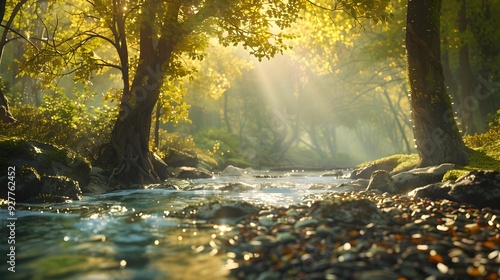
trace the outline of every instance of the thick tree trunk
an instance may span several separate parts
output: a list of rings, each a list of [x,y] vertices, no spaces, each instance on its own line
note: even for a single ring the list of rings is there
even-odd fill
[[[117,162],[113,174],[114,179],[122,185],[126,186],[138,184],[158,183],[162,177],[156,171],[154,167],[154,157],[149,148],[149,144],[151,127],[151,119],[153,110],[159,95],[159,91],[162,81],[162,76],[161,72],[155,75],[152,69],[160,69],[160,65],[147,61],[143,61],[137,71],[132,86],[132,98],[127,102],[122,102],[122,106],[119,118],[116,123],[112,133],[111,143],[116,153],[114,158]],[[144,85],[141,81],[147,81]]]
[[[446,91],[444,83],[443,67],[440,61],[440,18],[441,0],[410,0],[408,4],[407,19],[406,42],[409,81],[411,88],[411,104],[413,116],[414,134],[419,155],[421,160],[419,166],[425,166],[436,165],[447,162],[462,165],[466,165],[468,157],[467,150],[459,133],[451,106],[450,98]]]
[[[110,146],[101,157],[101,163],[108,164],[114,167],[110,180],[114,180],[123,187],[133,187],[146,184],[157,183],[169,176],[166,164],[151,151],[149,147],[152,117],[153,111],[158,100],[161,86],[176,42],[174,38],[157,37],[153,21],[149,20],[155,18],[157,10],[153,1],[146,1],[143,5],[145,12],[149,14],[142,22],[140,33],[140,52],[139,63],[129,91],[125,88],[121,101],[119,117],[112,131]],[[177,20],[180,4],[175,3],[169,6],[166,19],[174,26]]]

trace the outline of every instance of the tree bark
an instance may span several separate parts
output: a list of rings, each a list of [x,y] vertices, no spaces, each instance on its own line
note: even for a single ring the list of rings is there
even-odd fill
[[[161,103],[157,103],[156,106],[155,119],[154,138],[154,147],[157,151],[159,148],[159,140],[160,142],[159,135],[160,126],[161,110],[162,108]]]
[[[407,18],[406,41],[408,72],[411,91],[411,105],[413,117],[413,129],[420,161],[419,166],[421,167],[441,164],[447,162],[462,165],[466,165],[468,157],[467,150],[460,135],[455,121],[450,99],[445,87],[443,69],[440,59],[440,20],[441,0],[410,0],[408,3]]]

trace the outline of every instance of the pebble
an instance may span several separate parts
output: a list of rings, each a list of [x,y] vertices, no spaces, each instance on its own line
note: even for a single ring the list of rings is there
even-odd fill
[[[256,215],[251,215],[238,222],[233,231],[216,238],[223,241],[219,252],[238,264],[230,271],[233,277],[239,279],[488,279],[500,279],[500,211],[488,208],[479,209],[448,200],[432,201],[400,195],[380,194],[369,192],[353,193],[338,193],[318,199],[369,200],[380,210],[373,222],[367,223],[354,222],[356,217],[347,221],[343,221],[324,212],[320,215],[313,209],[317,203],[271,208]],[[359,204],[370,206],[369,211],[374,210],[368,202]],[[353,212],[360,213],[359,208]]]
[[[284,233],[279,233],[276,238],[279,243],[284,243],[293,242],[297,240],[297,237],[290,233],[286,232]]]
[[[304,219],[296,222],[294,226],[295,229],[299,229],[305,227],[310,227],[314,226],[318,224],[318,221],[315,219]]]

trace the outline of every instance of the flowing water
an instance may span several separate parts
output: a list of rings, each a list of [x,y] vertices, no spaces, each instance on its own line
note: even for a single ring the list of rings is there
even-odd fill
[[[81,201],[47,205],[16,205],[15,240],[15,273],[8,271],[5,259],[10,249],[7,240],[7,211],[3,205],[0,211],[2,232],[0,248],[2,259],[0,279],[196,279],[202,277],[209,279],[225,279],[229,272],[224,255],[205,250],[214,236],[225,234],[232,229],[231,225],[212,224],[207,221],[173,217],[172,213],[179,211],[189,204],[220,198],[230,198],[262,205],[284,206],[302,202],[307,194],[326,192],[324,189],[349,180],[330,177],[321,177],[319,173],[293,172],[289,173],[263,173],[265,178],[257,178],[251,175],[236,177],[215,177],[211,179],[169,182],[180,189],[172,190],[159,185],[139,190],[126,190],[105,194],[84,197]]]

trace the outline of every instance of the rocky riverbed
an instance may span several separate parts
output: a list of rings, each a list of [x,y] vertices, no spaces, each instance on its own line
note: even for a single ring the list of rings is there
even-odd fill
[[[489,208],[480,209],[448,200],[427,200],[400,195],[379,194],[371,192],[358,193],[350,192],[332,194],[312,195],[299,204],[286,207],[263,207],[257,212],[246,216],[243,220],[228,226],[231,230],[222,235],[216,235],[208,245],[193,248],[198,251],[212,254],[225,255],[227,259],[226,268],[231,269],[231,275],[238,279],[442,279],[500,279],[500,211]]]

